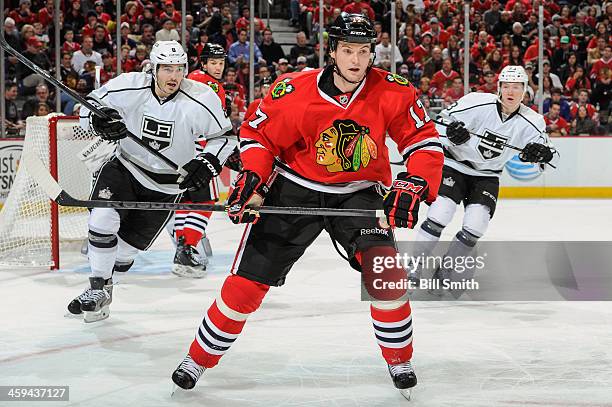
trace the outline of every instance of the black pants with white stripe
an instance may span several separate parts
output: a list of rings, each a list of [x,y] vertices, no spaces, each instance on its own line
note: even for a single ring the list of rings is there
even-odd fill
[[[256,224],[248,225],[232,268],[233,273],[263,284],[274,286],[281,286],[293,265],[323,230],[327,231],[332,239],[339,243],[347,254],[352,267],[360,271],[360,266],[354,254],[372,247],[388,246],[395,247],[393,232],[390,228],[385,229],[380,226],[377,218],[355,217],[332,217],[297,215],[268,215],[262,214],[260,219]],[[273,206],[288,206],[367,209],[381,209],[383,198],[375,186],[352,193],[338,194],[316,191],[299,185],[279,175],[275,180],[266,196],[265,204]]]
[[[120,161],[115,158],[103,165],[96,178],[90,199],[99,200],[167,202],[176,202],[180,199],[180,195],[171,195],[148,189],[139,183],[127,169],[122,165]],[[118,209],[120,225],[117,235],[128,244],[140,250],[146,250],[153,243],[172,215],[172,211],[148,210],[126,210]],[[105,225],[99,225],[98,228],[105,230]]]

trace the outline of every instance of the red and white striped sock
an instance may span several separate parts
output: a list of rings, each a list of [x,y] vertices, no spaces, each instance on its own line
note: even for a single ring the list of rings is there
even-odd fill
[[[194,340],[190,347],[189,353],[195,362],[204,367],[209,368],[214,367],[229,349],[241,332],[249,315],[258,309],[269,288],[268,285],[258,283],[237,275],[230,275],[224,282],[220,295],[208,309],[199,327]]]

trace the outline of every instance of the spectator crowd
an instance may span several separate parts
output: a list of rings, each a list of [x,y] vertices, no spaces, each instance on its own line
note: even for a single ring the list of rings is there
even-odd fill
[[[281,8],[288,15],[289,23],[299,31],[285,53],[263,18],[254,18],[255,97],[260,97],[274,79],[284,73],[318,67],[320,52],[324,53],[325,64],[330,63],[326,50],[320,51],[317,35],[321,23],[326,29],[342,11],[365,14],[373,21],[377,34],[375,66],[388,70],[393,67],[415,85],[425,106],[433,112],[451,104],[463,95],[464,58],[469,58],[469,91],[497,93],[496,78],[503,67],[510,64],[524,66],[529,77],[529,88],[523,101],[527,105],[537,110],[539,74],[543,75],[542,99],[549,133],[553,136],[609,134],[610,84],[612,77],[612,50],[611,35],[612,2],[602,3],[595,0],[472,0],[470,10],[470,48],[464,51],[463,0],[396,0],[397,44],[391,43],[391,2],[384,0],[324,0],[323,21],[319,21],[319,0],[286,0]],[[149,51],[156,40],[181,40],[181,13],[179,0],[132,0],[122,3],[124,13],[117,17],[114,0],[62,0],[60,13],[61,79],[69,87],[84,96],[95,87],[96,67],[100,69],[100,84],[116,76],[118,61],[123,72],[140,71],[147,68]],[[201,2],[188,1],[185,19],[186,41],[191,70],[199,69],[199,55],[207,42],[220,44],[228,53],[223,84],[232,101],[232,122],[238,127],[248,106],[249,82],[249,42],[250,14],[247,2],[232,0],[205,0]],[[42,68],[54,73],[54,0],[7,0],[3,30],[8,43]],[[11,56],[6,56],[4,73],[7,135],[23,134],[25,118],[55,111],[55,90],[40,77]],[[542,72],[538,72],[538,10],[541,3],[544,7],[544,56]],[[63,114],[73,115],[79,107],[68,95],[60,94]],[[117,23],[120,29],[120,47],[116,37]]]

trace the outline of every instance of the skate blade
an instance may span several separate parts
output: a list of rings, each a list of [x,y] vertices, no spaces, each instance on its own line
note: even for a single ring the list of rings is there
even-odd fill
[[[411,400],[411,390],[410,388],[408,389],[399,389],[400,393],[403,397],[409,401]]]
[[[174,264],[173,266],[172,273],[181,277],[196,278],[204,278],[207,274],[206,270],[199,269],[188,266]]]
[[[201,240],[206,256],[210,257],[214,255],[213,254],[209,239],[207,237],[203,237]]]
[[[109,317],[110,313],[108,304],[107,305],[103,307],[98,311],[84,311],[84,316],[83,318],[85,323],[91,323],[100,321],[105,319]]]
[[[173,381],[172,385],[170,398],[171,396],[171,399],[174,395],[176,391],[179,387],[180,386],[177,386]]]
[[[64,315],[65,318],[72,319],[83,319],[83,313],[78,314],[74,314],[68,311]]]

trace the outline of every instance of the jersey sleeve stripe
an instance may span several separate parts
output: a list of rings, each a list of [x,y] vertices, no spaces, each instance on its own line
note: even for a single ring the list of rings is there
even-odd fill
[[[179,91],[190,99],[197,103],[203,107],[208,111],[215,121],[217,123],[218,127],[222,129],[222,126],[220,122],[217,118],[208,107],[203,104],[194,98],[192,97],[181,89]]]
[[[465,111],[479,107],[489,105],[494,105],[497,103],[495,102],[490,102],[488,103],[480,104],[472,106],[467,107],[463,109],[453,110],[448,112],[448,114],[451,114]]]
[[[405,161],[413,154],[418,151],[424,150],[425,151],[432,151],[443,152],[442,145],[438,139],[434,138],[430,138],[409,147],[405,149],[402,155]]]
[[[258,142],[254,140],[241,140],[240,143],[240,153],[242,153],[246,151],[251,148],[259,148],[266,149],[263,145]]]
[[[520,113],[518,113],[518,116],[522,117],[522,118],[535,128],[537,132],[541,134],[542,132],[541,130],[537,128],[535,124],[534,124],[530,121],[523,115]]]
[[[216,138],[228,138],[227,133],[231,130],[231,126],[226,128],[222,129],[218,132],[208,135],[201,135],[195,140],[198,141],[210,141]]]

